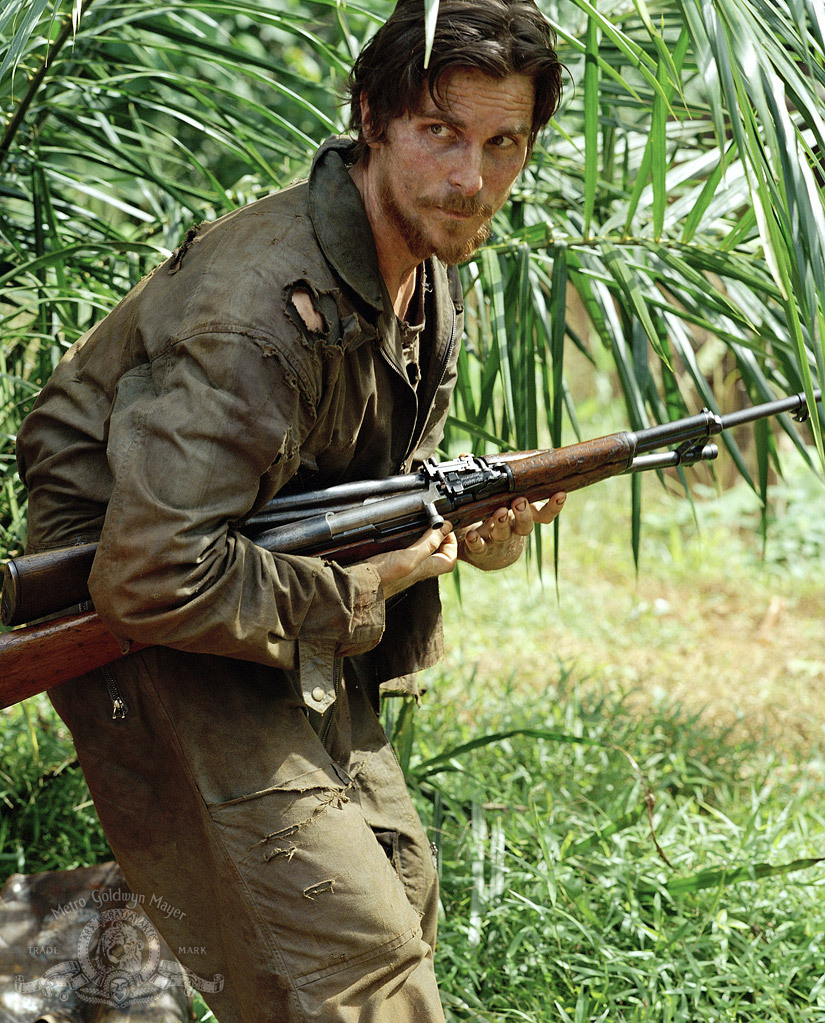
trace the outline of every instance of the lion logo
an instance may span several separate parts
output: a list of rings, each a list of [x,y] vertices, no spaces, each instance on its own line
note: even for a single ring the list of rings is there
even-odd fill
[[[221,991],[225,979],[218,973],[211,982],[204,980],[177,962],[160,960],[160,941],[157,930],[145,916],[133,910],[120,908],[105,911],[85,924],[78,941],[78,958],[52,966],[38,980],[26,982],[19,977],[15,986],[22,994],[40,990],[67,1003],[72,994],[85,1001],[120,1008],[130,1004],[146,1003],[155,997],[159,990],[178,985],[201,991]]]

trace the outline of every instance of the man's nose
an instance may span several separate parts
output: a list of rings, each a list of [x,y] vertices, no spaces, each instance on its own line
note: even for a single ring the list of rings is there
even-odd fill
[[[482,165],[483,155],[480,151],[470,147],[465,147],[457,154],[450,171],[449,182],[452,187],[463,195],[473,196],[479,193],[483,185],[483,178]]]

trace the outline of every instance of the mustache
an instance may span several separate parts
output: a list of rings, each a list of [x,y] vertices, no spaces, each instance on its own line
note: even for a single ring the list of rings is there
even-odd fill
[[[451,195],[440,199],[430,199],[424,198],[419,201],[419,206],[424,209],[437,209],[466,216],[482,216],[488,219],[492,217],[495,211],[493,207],[481,201],[474,196]]]

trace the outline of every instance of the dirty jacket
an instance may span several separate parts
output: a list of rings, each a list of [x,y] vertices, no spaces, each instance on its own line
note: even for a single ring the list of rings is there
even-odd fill
[[[432,345],[423,354],[417,393],[406,377],[397,322],[378,268],[372,235],[358,192],[347,171],[345,140],[329,140],[317,154],[308,180],[190,232],[183,246],[139,285],[65,355],[19,433],[18,456],[21,475],[29,491],[29,551],[100,538],[89,586],[96,609],[117,637],[202,654],[236,658],[298,673],[306,706],[322,713],[335,699],[336,658],[372,651],[370,669],[377,684],[433,663],[442,648],[436,581],[415,586],[403,602],[400,620],[385,611],[378,574],[370,565],[342,567],[319,559],[267,553],[238,532],[238,526],[283,488],[314,488],[407,470],[433,452],[442,432],[454,380],[463,311],[457,277],[434,259],[427,262]],[[309,330],[290,299],[296,290],[309,294],[323,327]]]

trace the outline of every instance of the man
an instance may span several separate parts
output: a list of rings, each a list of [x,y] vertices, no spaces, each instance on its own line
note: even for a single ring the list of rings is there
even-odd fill
[[[535,520],[552,521],[564,495],[537,509],[519,499],[458,539],[446,524],[405,549],[345,568],[318,559],[268,554],[244,538],[236,528],[276,493],[408,470],[433,453],[441,434],[454,381],[463,298],[454,265],[480,243],[559,99],[560,74],[550,30],[531,0],[442,0],[430,66],[425,72],[422,0],[402,1],[359,58],[351,74],[351,123],[358,141],[333,139],[319,149],[308,181],[189,233],[183,248],[133,290],[61,363],[19,435],[19,466],[30,492],[29,549],[39,550],[100,537],[89,585],[97,610],[118,638],[152,645],[54,692],[54,704],[70,728],[103,825],[129,882],[168,943],[197,975],[224,978],[207,998],[220,1021],[443,1021],[433,970],[438,891],[431,851],[375,712],[381,683],[411,687],[409,674],[434,662],[441,648],[437,579],[462,559],[485,569],[516,560]]]

